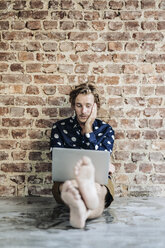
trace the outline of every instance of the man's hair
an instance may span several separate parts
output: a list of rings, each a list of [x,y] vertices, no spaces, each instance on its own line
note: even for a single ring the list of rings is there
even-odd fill
[[[76,106],[75,105],[75,101],[76,97],[80,94],[82,94],[86,95],[92,93],[94,97],[94,101],[97,105],[98,109],[100,108],[100,102],[99,95],[97,91],[95,86],[93,84],[89,83],[84,83],[82,84],[81,84],[77,86],[75,86],[75,88],[70,92],[70,96],[69,100],[71,104],[72,107]]]

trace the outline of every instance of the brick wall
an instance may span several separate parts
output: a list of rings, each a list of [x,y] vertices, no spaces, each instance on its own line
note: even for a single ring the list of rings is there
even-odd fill
[[[165,102],[164,98],[165,92],[164,80],[165,66],[165,0],[117,0],[113,1],[107,0],[98,1],[92,0],[63,0],[59,1],[53,0],[35,0],[19,1],[9,0],[0,2],[0,135],[0,195],[4,196],[45,195],[51,194],[51,161],[49,151],[49,140],[52,123],[71,114],[68,99],[68,92],[75,84],[88,81],[96,84],[99,88],[101,96],[102,107],[99,113],[99,117],[110,123],[116,132],[116,140],[112,160],[117,168],[114,177],[117,195],[165,195],[165,167],[164,158],[165,144],[164,140],[165,136]]]

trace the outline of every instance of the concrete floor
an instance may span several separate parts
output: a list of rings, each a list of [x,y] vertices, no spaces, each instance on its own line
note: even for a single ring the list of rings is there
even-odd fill
[[[72,248],[76,247],[83,248],[130,248],[165,248],[165,198],[118,198],[112,203],[111,207],[104,211],[103,215],[98,219],[87,222],[85,229],[81,230],[71,228],[68,221],[69,214],[67,208],[63,206],[56,205],[53,198],[31,197],[24,198],[0,198],[0,247],[7,248],[27,248],[31,247],[36,248],[47,248],[51,247],[56,248]]]

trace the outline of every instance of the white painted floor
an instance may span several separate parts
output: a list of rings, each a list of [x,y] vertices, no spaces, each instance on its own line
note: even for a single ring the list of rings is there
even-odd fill
[[[106,210],[100,218],[87,222],[86,227],[82,230],[71,228],[68,221],[69,213],[66,207],[59,205],[57,206],[53,198],[33,197],[28,197],[24,198],[0,198],[0,247],[5,248],[50,248],[48,247],[57,248],[73,248],[77,247],[82,248],[165,248],[165,198],[116,198],[110,207]]]

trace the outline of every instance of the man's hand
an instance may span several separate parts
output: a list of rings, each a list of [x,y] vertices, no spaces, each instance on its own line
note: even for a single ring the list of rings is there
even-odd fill
[[[95,102],[92,108],[91,113],[86,122],[85,121],[85,125],[84,128],[83,133],[89,133],[93,132],[93,130],[92,126],[96,118],[97,114],[97,105]]]

